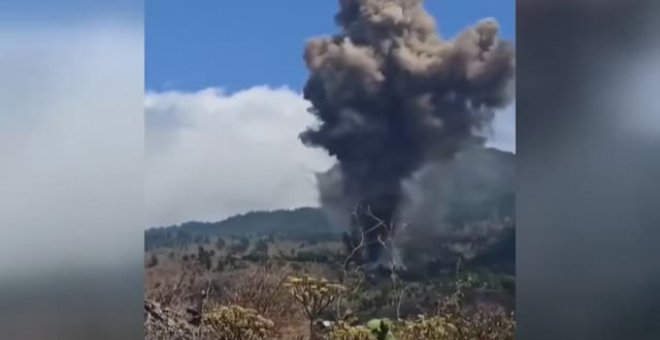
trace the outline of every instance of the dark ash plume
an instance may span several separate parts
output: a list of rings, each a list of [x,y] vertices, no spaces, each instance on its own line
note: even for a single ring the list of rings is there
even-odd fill
[[[513,97],[514,50],[511,44],[498,39],[498,23],[491,19],[484,20],[460,34],[454,41],[442,40],[437,33],[434,19],[424,10],[421,0],[340,0],[340,10],[335,19],[341,30],[336,36],[313,39],[307,43],[304,58],[310,74],[303,96],[313,104],[311,111],[320,121],[320,125],[301,133],[301,139],[306,145],[324,148],[339,161],[337,168],[324,178],[320,178],[319,188],[323,199],[340,200],[336,213],[344,214],[343,221],[367,230],[376,222],[366,214],[367,210],[390,225],[396,225],[403,195],[402,182],[429,161],[450,159],[456,152],[467,146],[485,142],[478,132],[492,119],[493,110],[508,105]],[[379,261],[381,249],[379,240],[390,241],[393,230],[378,228],[366,234],[369,244],[366,261]],[[357,205],[358,209],[354,219],[348,218]]]

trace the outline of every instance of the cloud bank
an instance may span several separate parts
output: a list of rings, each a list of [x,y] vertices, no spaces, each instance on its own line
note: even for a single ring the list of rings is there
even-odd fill
[[[297,92],[284,88],[253,87],[253,88],[227,95],[218,89],[208,89],[190,93],[176,92],[148,93],[145,101],[147,170],[146,187],[146,203],[149,226],[164,225],[191,220],[216,220],[235,214],[253,210],[287,208],[314,205],[317,197],[313,173],[327,169],[334,161],[322,151],[304,147],[297,138],[298,133],[313,122],[313,118],[305,112],[308,105]]]

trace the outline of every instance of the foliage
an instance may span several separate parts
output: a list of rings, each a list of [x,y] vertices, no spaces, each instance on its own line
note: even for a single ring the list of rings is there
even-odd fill
[[[268,240],[266,239],[261,239],[257,241],[255,245],[254,252],[260,254],[267,255],[269,247],[268,244]]]
[[[214,251],[212,250],[207,251],[204,247],[200,245],[198,248],[197,259],[198,263],[206,270],[210,270],[212,266],[212,259],[214,255]]]
[[[310,319],[315,319],[334,301],[338,298],[345,292],[346,288],[339,284],[331,283],[325,279],[318,279],[307,275],[300,277],[290,277],[287,281],[285,285],[294,298],[302,305],[306,313]]]
[[[510,340],[515,338],[515,320],[514,315],[505,313],[502,309],[495,307],[479,307],[471,311],[465,309],[463,304],[466,290],[474,286],[477,281],[475,276],[471,275],[464,275],[460,274],[460,262],[457,266],[458,273],[455,285],[456,287],[453,294],[441,300],[439,304],[437,313],[438,317],[433,318],[431,324],[435,323],[437,329],[443,327],[446,329],[456,330],[449,339],[464,340],[478,339],[483,340]],[[422,326],[418,325],[412,325],[413,330],[425,330],[424,320],[422,320]],[[436,339],[447,339],[440,337]]]
[[[234,305],[230,306],[224,306],[204,315],[203,323],[217,339],[230,340],[261,340],[269,339],[274,323],[270,320],[260,315],[254,310]]]
[[[194,236],[193,241],[196,244],[208,244],[210,243],[210,239],[209,236],[199,234]]]
[[[440,300],[437,311],[437,315],[429,317],[422,315],[415,319],[402,321],[392,324],[386,319],[373,319],[365,326],[349,326],[344,323],[339,323],[330,331],[329,339],[352,340],[372,339],[377,340],[416,340],[420,339],[431,340],[510,340],[515,338],[515,320],[513,314],[507,314],[501,309],[494,307],[479,307],[473,310],[466,309],[463,302],[467,290],[475,286],[477,281],[475,276],[460,273],[460,262],[457,268],[457,276],[454,293]]]
[[[362,325],[350,326],[345,323],[339,323],[333,327],[328,336],[328,340],[418,340],[422,339],[427,340],[455,340],[459,339],[458,330],[455,326],[449,323],[444,319],[439,317],[429,318],[420,317],[419,319],[415,320],[399,322],[394,326],[388,319],[374,319],[370,321],[364,326]]]
[[[515,338],[515,322],[512,315],[510,316],[494,310],[484,310],[482,309],[470,314],[466,313],[458,315],[448,315],[431,317],[429,318],[421,316],[416,320],[402,322],[397,327],[395,333],[398,340],[415,340],[419,339],[436,340],[471,340],[475,339],[484,340],[511,340]]]
[[[436,317],[430,318],[420,317],[419,319],[412,321],[405,321],[399,325],[396,332],[398,340],[417,340],[421,339],[430,340],[460,340],[458,328],[443,317]]]
[[[496,308],[482,308],[473,313],[469,317],[460,319],[459,325],[462,331],[462,339],[504,340],[515,339],[515,322],[513,314],[507,314]]]
[[[255,251],[241,257],[242,260],[262,264],[268,262],[269,258],[267,254],[262,253],[255,250]]]
[[[394,336],[392,333],[392,324],[389,319],[374,319],[367,322],[367,327],[375,337],[378,340],[394,340]]]
[[[368,322],[366,326],[360,325],[353,326],[340,322],[333,326],[327,336],[328,340],[451,340],[511,340],[515,338],[515,323],[512,317],[490,310],[481,310],[471,314],[463,314],[458,319],[451,315],[428,317],[421,315],[416,319],[403,321],[393,324],[386,319],[375,319]]]
[[[331,253],[327,251],[311,252],[313,251],[299,251],[290,259],[300,262],[328,263],[339,262],[341,257],[336,254]]]
[[[297,302],[302,306],[309,321],[310,336],[313,340],[315,337],[315,330],[313,323],[329,305],[338,299],[347,289],[342,285],[328,282],[326,279],[318,279],[307,275],[302,277],[289,277],[285,286]]]
[[[283,270],[270,270],[264,267],[242,271],[230,276],[223,280],[215,283],[220,287],[217,288],[220,293],[220,299],[218,302],[224,305],[238,305],[256,310],[260,314],[276,322],[292,318],[298,314],[300,310],[296,308],[295,301],[284,286],[287,279],[287,272]]]
[[[376,340],[376,338],[372,331],[368,328],[364,326],[360,325],[355,326],[351,326],[345,323],[339,323],[332,328],[327,337],[328,340]]]
[[[237,243],[235,243],[231,244],[230,248],[230,252],[233,253],[241,253],[246,252],[250,245],[250,241],[249,238],[245,237],[238,237],[237,239]]]
[[[334,323],[327,333],[324,339],[331,340],[396,340],[392,332],[392,323],[387,319],[373,319],[365,325],[352,325],[346,322],[342,321]]]
[[[489,267],[475,266],[474,259],[469,262],[471,270],[477,269],[479,275],[457,273],[454,293],[439,299],[437,294],[444,294],[451,263],[441,262],[442,269],[422,277],[412,278],[401,273],[365,271],[358,261],[346,259],[346,253],[339,251],[338,242],[298,250],[293,248],[301,241],[276,234],[232,234],[224,236],[211,235],[212,243],[196,234],[173,230],[175,245],[197,241],[208,245],[196,244],[192,247],[165,249],[149,252],[144,265],[149,268],[149,259],[158,257],[161,263],[156,270],[148,270],[148,286],[147,297],[184,316],[185,320],[195,316],[195,340],[219,339],[376,340],[440,339],[445,340],[514,340],[515,324],[514,316],[494,307],[485,308],[476,304],[500,298],[503,291],[515,286],[515,276],[503,274],[501,266]],[[265,334],[256,332],[251,320],[266,323]],[[152,331],[152,338],[175,340],[168,336],[161,337]],[[364,322],[375,317],[390,317],[393,321],[378,319]],[[315,239],[305,239],[304,244],[315,244]],[[502,262],[499,255],[492,258],[497,264]],[[242,321],[241,313],[253,315]],[[510,306],[506,300],[502,305]]]
[[[212,274],[201,266],[196,256],[191,257],[195,260],[184,263],[184,271],[179,280],[169,284],[165,281],[159,281],[149,297],[183,313],[191,306],[197,310],[202,311],[203,333],[211,336],[197,339],[285,339],[364,340],[409,340],[413,339],[444,340],[514,340],[515,322],[513,315],[494,307],[476,306],[467,302],[466,296],[479,280],[473,275],[458,273],[453,294],[442,298],[433,310],[430,302],[418,318],[392,322],[386,319],[375,319],[363,324],[355,325],[361,320],[378,315],[393,316],[388,312],[384,312],[378,305],[363,307],[356,303],[358,298],[374,302],[378,294],[368,282],[351,294],[353,284],[347,279],[340,285],[319,277],[291,275],[289,264],[275,265],[270,261],[245,270],[232,269],[228,272]],[[257,316],[269,321],[268,336],[245,332],[256,327],[248,321],[236,325],[231,322],[230,315],[238,315],[247,309],[258,321]],[[418,291],[422,294],[433,293],[435,289],[427,283],[418,287],[409,287],[411,291]],[[340,308],[348,308],[346,313],[335,312],[335,307],[344,302],[349,304]],[[206,300],[201,309],[197,309],[195,301],[201,298]],[[380,285],[378,289],[385,289],[382,302],[387,304],[386,285]],[[311,325],[328,324],[323,332]],[[215,275],[211,283],[203,278],[210,274]],[[206,290],[213,293],[199,296]],[[228,262],[232,257],[220,257]],[[169,336],[161,339],[174,339]]]

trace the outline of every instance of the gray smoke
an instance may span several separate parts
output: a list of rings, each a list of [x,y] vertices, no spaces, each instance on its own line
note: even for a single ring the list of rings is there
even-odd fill
[[[459,256],[465,259],[470,259],[481,254],[502,240],[514,225],[515,207],[515,154],[494,149],[476,147],[460,151],[451,161],[437,161],[427,164],[410,178],[404,181],[404,200],[401,205],[401,220],[408,222],[405,232],[397,235],[397,245],[402,248],[406,262],[420,265],[429,260],[436,260],[439,255],[444,255],[444,261],[451,262]]]
[[[508,105],[512,101],[515,64],[512,44],[498,39],[499,25],[494,19],[486,19],[467,29],[452,41],[440,39],[434,20],[424,9],[421,0],[340,0],[340,10],[335,19],[341,30],[335,36],[313,39],[307,43],[304,56],[310,74],[303,96],[313,104],[311,111],[321,124],[302,133],[300,138],[306,145],[324,148],[338,160],[337,167],[318,178],[322,204],[342,223],[364,231],[369,245],[365,253],[367,262],[379,261],[382,249],[382,240],[389,243],[397,229],[382,227],[371,229],[376,222],[372,215],[384,221],[386,226],[397,226],[403,197],[403,181],[430,162],[450,159],[460,150],[472,145],[481,145],[484,141],[479,132],[492,120],[494,110]]]
[[[415,224],[420,228],[432,228],[440,232],[452,232],[448,229],[461,229],[465,224],[487,220],[498,221],[514,215],[515,175],[515,155],[509,152],[494,149],[478,147],[460,151],[450,162],[438,161],[427,164],[410,178],[404,181],[405,200],[402,204],[401,219]]]

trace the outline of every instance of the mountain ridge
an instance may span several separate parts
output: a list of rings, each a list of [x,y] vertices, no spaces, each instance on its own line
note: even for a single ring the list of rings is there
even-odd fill
[[[446,186],[450,191],[445,193],[451,200],[440,199],[449,208],[449,213],[441,215],[449,222],[459,224],[471,218],[483,219],[485,215],[490,215],[493,208],[513,218],[515,214],[515,191],[514,184],[515,153],[491,148],[477,148],[466,152],[444,170],[440,171],[442,178],[427,177],[429,181]],[[316,240],[339,239],[346,229],[332,223],[324,210],[319,207],[301,207],[289,209],[279,209],[264,211],[251,211],[231,216],[216,222],[190,221],[174,225],[153,227],[145,231],[145,245],[147,249],[157,244],[170,246],[177,243],[186,243],[196,239],[223,237],[270,236],[298,240]],[[433,212],[435,206],[421,208]],[[434,216],[428,217],[437,223],[438,218]],[[480,197],[476,201],[473,196],[476,192]]]

